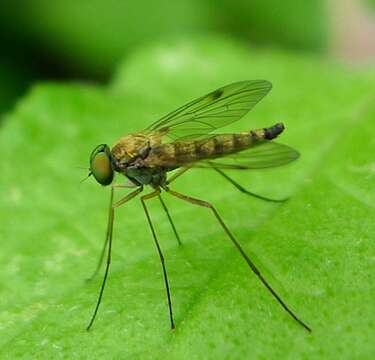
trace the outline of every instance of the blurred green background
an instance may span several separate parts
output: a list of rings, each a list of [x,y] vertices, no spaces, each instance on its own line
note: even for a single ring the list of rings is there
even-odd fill
[[[215,359],[374,358],[375,304],[374,271],[375,193],[374,189],[375,117],[375,1],[337,0],[276,1],[246,0],[136,1],[67,1],[26,0],[0,3],[0,37],[2,45],[0,61],[0,142],[2,150],[0,173],[0,358],[48,359],[55,358]],[[166,198],[185,245],[177,247],[163,213],[152,203],[152,213],[165,255],[171,284],[177,330],[170,333],[160,265],[141,211],[137,202],[120,211],[115,227],[113,264],[102,307],[92,333],[84,332],[100,286],[100,277],[87,286],[83,281],[95,267],[105,229],[108,190],[90,180],[78,185],[87,172],[76,168],[87,167],[89,152],[99,143],[113,144],[122,134],[144,128],[152,121],[188,101],[225,84],[244,79],[268,79],[275,85],[272,91],[250,114],[226,131],[263,127],[282,120],[288,128],[279,140],[301,151],[301,159],[291,166],[270,171],[232,174],[245,188],[269,197],[292,197],[281,206],[247,198],[215,175],[196,171],[176,182],[176,189],[213,202],[260,269],[285,300],[313,329],[311,336],[293,322],[251,274],[207,213]]]
[[[71,0],[53,2],[45,0],[24,0],[13,5],[5,1],[0,3],[0,38],[2,42],[0,103],[3,109],[12,104],[16,96],[24,91],[34,81],[48,79],[83,79],[97,81],[107,81],[112,75],[119,63],[138,47],[153,41],[181,36],[194,36],[207,33],[221,33],[243,41],[261,46],[271,46],[284,47],[294,50],[320,52],[326,50],[328,21],[326,5],[324,0],[299,2],[287,0],[281,5],[275,0],[265,2],[260,0],[248,1],[234,1],[184,0],[176,2],[162,0],[146,2],[110,0],[75,1]]]
[[[77,79],[104,82],[110,78],[118,65],[135,49],[154,41],[182,36],[198,36],[202,34],[224,34],[245,43],[262,47],[284,48],[294,51],[332,55],[343,58],[367,60],[374,57],[372,1],[346,0],[342,1],[312,0],[302,1],[287,0],[280,4],[277,0],[228,1],[192,0],[173,3],[162,0],[146,2],[109,0],[75,1],[70,0],[53,2],[45,0],[24,0],[14,4],[4,1],[0,3],[0,36],[2,47],[0,62],[1,87],[0,92],[0,112],[9,109],[17,97],[24,93],[36,80]],[[345,31],[355,33],[351,39]]]

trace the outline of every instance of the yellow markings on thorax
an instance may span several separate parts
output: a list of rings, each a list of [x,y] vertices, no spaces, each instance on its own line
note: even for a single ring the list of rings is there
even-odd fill
[[[161,136],[157,133],[149,136],[142,134],[132,134],[126,135],[122,137],[116,142],[112,148],[112,154],[118,162],[123,162],[135,158],[141,154],[141,152],[150,147],[157,145],[161,143]]]

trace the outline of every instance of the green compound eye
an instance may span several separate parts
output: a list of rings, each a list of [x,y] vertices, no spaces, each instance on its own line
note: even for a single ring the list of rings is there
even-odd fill
[[[103,144],[95,148],[92,153],[90,157],[90,171],[97,181],[99,183],[102,185],[108,185],[112,182],[114,175],[114,171],[113,171],[111,163],[110,150],[108,146]]]

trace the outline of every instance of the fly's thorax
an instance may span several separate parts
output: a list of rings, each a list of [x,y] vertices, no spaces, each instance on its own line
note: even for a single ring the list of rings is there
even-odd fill
[[[167,143],[161,144],[152,147],[148,155],[142,162],[144,167],[149,167],[153,168],[164,167],[169,164],[175,164],[177,159],[175,155],[176,153],[175,148],[177,143]]]
[[[131,134],[124,136],[113,146],[111,151],[114,163],[117,170],[120,171],[127,167],[130,164],[140,158],[144,158],[147,156],[151,146],[151,139],[145,135],[139,134]]]

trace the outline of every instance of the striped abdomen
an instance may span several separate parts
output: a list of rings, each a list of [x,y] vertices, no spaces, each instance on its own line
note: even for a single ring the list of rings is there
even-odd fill
[[[177,166],[181,164],[186,164],[205,159],[211,159],[216,158],[241,151],[250,147],[264,140],[270,140],[278,136],[284,129],[282,122],[277,124],[268,128],[253,130],[249,132],[245,132],[230,134],[224,134],[214,135],[208,139],[192,141],[178,141],[173,143],[160,145],[151,150],[151,152],[145,162],[155,166]]]

